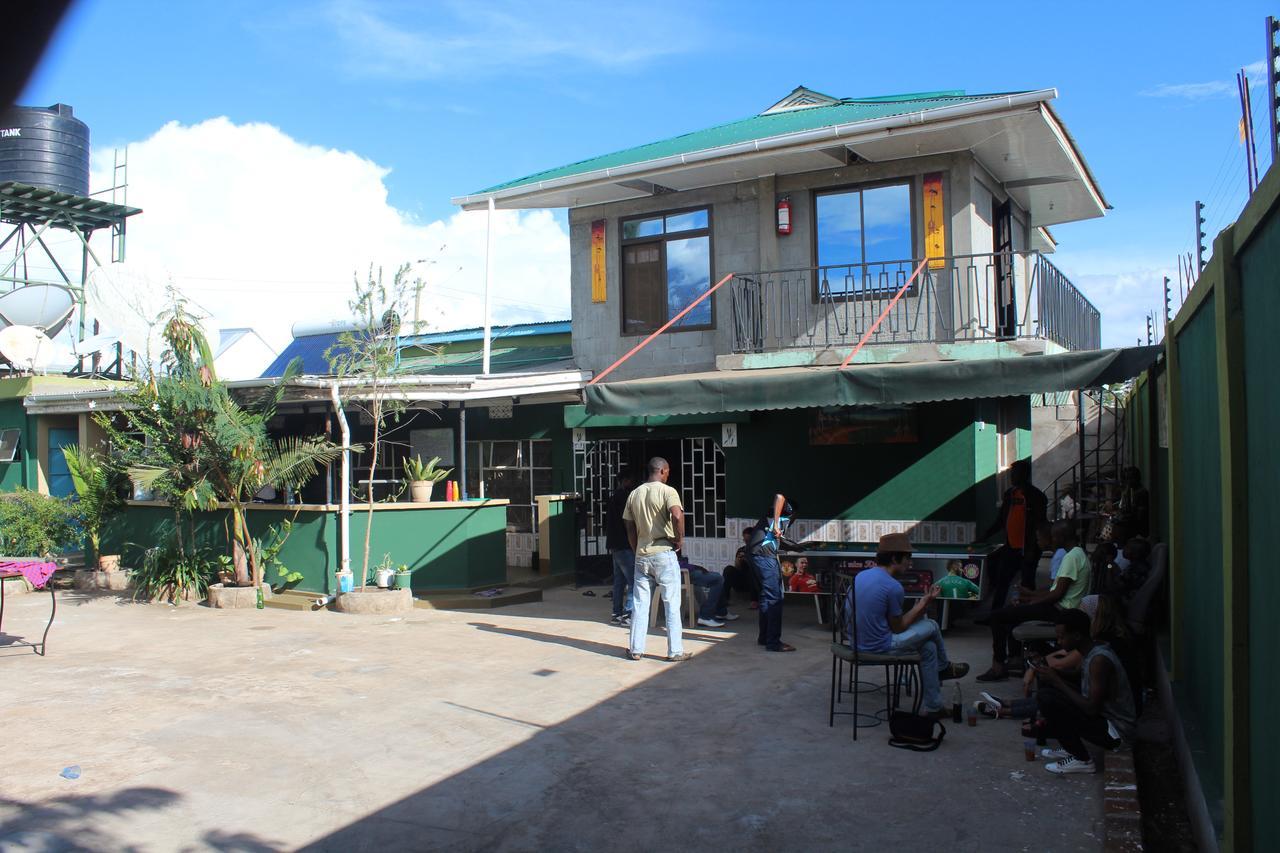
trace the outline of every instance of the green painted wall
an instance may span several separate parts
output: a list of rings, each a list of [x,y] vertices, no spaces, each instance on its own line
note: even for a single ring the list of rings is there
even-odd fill
[[[762,512],[771,496],[780,490],[795,500],[800,517],[843,519],[932,519],[965,520],[975,518],[979,435],[975,422],[973,401],[953,401],[918,407],[918,443],[817,446],[809,446],[808,431],[814,415],[808,410],[754,413],[750,423],[739,426],[739,447],[725,449],[727,476],[727,513],[732,517],[754,517]]]
[[[1180,372],[1172,380],[1178,383],[1179,406],[1178,441],[1188,452],[1177,453],[1172,463],[1179,466],[1178,515],[1189,527],[1181,538],[1185,609],[1173,616],[1180,621],[1182,677],[1174,686],[1198,773],[1211,814],[1220,825],[1222,815],[1224,744],[1224,596],[1222,554],[1222,477],[1219,454],[1221,430],[1218,417],[1218,393],[1215,303],[1209,298],[1184,327],[1176,342]]]
[[[1280,647],[1280,620],[1273,618],[1270,608],[1280,601],[1280,574],[1275,563],[1280,550],[1280,496],[1276,493],[1280,474],[1280,384],[1276,379],[1274,366],[1280,363],[1280,337],[1276,333],[1276,318],[1280,316],[1280,290],[1277,286],[1276,270],[1280,268],[1280,215],[1273,215],[1245,248],[1240,257],[1244,335],[1244,379],[1247,458],[1249,465],[1246,500],[1248,532],[1248,602],[1262,605],[1250,615],[1249,707],[1253,734],[1250,740],[1253,838],[1260,849],[1264,839],[1280,836],[1280,741],[1273,733],[1280,706],[1280,681],[1276,676],[1274,650]]]
[[[0,462],[0,492],[11,492],[19,487],[34,488],[37,457],[35,418],[27,415],[21,398],[0,399],[0,430],[15,428],[21,430],[18,453],[13,462]],[[12,382],[16,380],[0,380],[0,382]]]
[[[388,552],[394,565],[405,564],[415,568],[414,589],[461,588],[504,583],[506,578],[505,553],[505,505],[429,509],[375,510],[370,552],[370,572]],[[248,512],[251,533],[259,537],[286,518],[294,518],[294,529],[279,556],[289,569],[305,575],[297,587],[306,591],[329,592],[339,560],[338,515],[335,511],[304,510],[297,513],[261,509]],[[110,525],[104,535],[104,553],[121,552],[126,566],[138,565],[142,551],[171,535],[174,515],[167,507],[134,505]],[[230,512],[222,511],[196,513],[196,543],[220,553],[227,549],[225,528]],[[351,564],[358,577],[362,565],[364,536],[368,514],[353,508],[351,519]]]

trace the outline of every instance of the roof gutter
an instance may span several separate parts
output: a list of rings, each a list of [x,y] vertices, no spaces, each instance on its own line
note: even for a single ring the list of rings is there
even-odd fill
[[[831,126],[738,143],[704,150],[530,183],[491,192],[486,192],[453,198],[452,203],[464,208],[486,206],[491,198],[495,202],[562,188],[600,183],[615,183],[621,178],[637,177],[645,173],[735,157],[810,145],[820,145],[878,135],[959,119],[967,119],[998,112],[1033,109],[1057,97],[1057,89],[1050,89],[1000,96],[974,102]]]

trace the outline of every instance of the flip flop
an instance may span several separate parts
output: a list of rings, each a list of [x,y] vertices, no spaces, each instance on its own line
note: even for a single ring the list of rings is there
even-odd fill
[[[765,647],[767,651],[776,652],[793,652],[797,650],[796,647],[783,643],[776,648]]]

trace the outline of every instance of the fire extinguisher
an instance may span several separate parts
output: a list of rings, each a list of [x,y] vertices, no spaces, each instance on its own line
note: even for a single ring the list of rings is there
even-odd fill
[[[788,235],[792,232],[791,209],[791,202],[789,196],[784,196],[777,202],[777,233],[780,235]]]

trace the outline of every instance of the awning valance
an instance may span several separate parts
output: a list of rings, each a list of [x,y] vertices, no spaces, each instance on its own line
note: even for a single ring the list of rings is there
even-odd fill
[[[596,384],[583,389],[588,414],[620,416],[700,414],[836,406],[886,405],[1026,395],[1098,387],[1132,378],[1154,362],[1164,348],[1151,346],[1090,351],[957,361],[855,366],[841,370],[832,366],[723,371]]]

